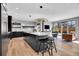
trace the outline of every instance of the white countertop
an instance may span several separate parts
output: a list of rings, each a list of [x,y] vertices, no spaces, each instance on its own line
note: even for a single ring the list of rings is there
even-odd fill
[[[47,32],[26,32],[32,34],[39,36],[48,36],[52,34],[53,33]]]

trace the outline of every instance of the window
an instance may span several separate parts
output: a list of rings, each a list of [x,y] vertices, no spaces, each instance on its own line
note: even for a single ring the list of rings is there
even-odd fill
[[[69,27],[69,32],[70,34],[73,30],[74,33],[75,29],[76,21],[72,20],[73,21],[68,21],[67,23]]]
[[[68,21],[67,23],[69,27],[75,27],[75,23],[77,22],[74,21]]]
[[[53,23],[52,31],[54,32],[58,32],[61,33],[61,23],[63,28],[62,29],[63,34],[64,33],[68,33],[75,32],[75,29],[76,21],[74,20],[71,21],[71,20],[67,21],[66,21]]]

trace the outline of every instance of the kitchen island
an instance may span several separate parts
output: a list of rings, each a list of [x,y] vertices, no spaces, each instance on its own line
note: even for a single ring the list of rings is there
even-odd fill
[[[27,42],[28,42],[29,45],[37,52],[39,52],[39,44],[40,44],[38,39],[40,39],[47,38],[50,33],[40,32],[32,32],[34,33],[29,33],[30,35],[24,38],[26,39],[23,39]],[[43,50],[42,45],[40,51]]]
[[[9,38],[10,36],[10,39],[18,37],[24,37],[24,40],[37,52],[39,52],[39,44],[40,44],[38,39],[44,39],[48,37],[49,34],[50,36],[50,32],[11,32]],[[43,49],[42,46],[41,47],[40,51]]]

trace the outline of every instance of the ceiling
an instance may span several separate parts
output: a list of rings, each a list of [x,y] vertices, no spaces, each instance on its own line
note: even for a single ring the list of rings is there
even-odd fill
[[[46,18],[50,21],[56,21],[70,18],[74,17],[79,16],[79,4],[77,3],[9,3],[7,4],[8,10],[8,14],[13,16],[13,19],[20,20],[33,21],[38,18]],[[43,8],[40,8],[40,6],[43,6]]]

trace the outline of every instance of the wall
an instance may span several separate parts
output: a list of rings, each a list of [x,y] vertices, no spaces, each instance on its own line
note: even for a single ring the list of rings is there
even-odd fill
[[[7,16],[6,12],[3,7],[1,3],[1,35],[9,33],[8,32],[8,16],[7,18],[8,14]],[[1,50],[2,48],[2,54],[3,56],[7,54],[8,45],[10,40],[11,39],[5,38],[0,38],[2,39],[1,43],[2,42],[1,46],[2,44]]]
[[[20,21],[13,20],[12,22],[14,22],[21,23],[21,27],[20,25],[21,28],[12,28],[12,31],[20,31],[29,32],[33,32],[34,26],[35,26],[35,22],[28,21],[24,21],[20,20],[22,21],[18,20]],[[23,26],[24,26],[24,27],[23,28]]]
[[[1,30],[2,34],[4,34],[8,33],[8,25],[7,18],[5,17],[3,17],[1,23],[1,28],[2,26]]]
[[[25,21],[27,22],[23,22],[22,25],[23,26],[25,26],[25,28],[22,27],[22,30],[26,32],[33,32],[33,31],[35,24],[34,22],[27,21],[29,22]]]
[[[79,18],[77,18],[76,21],[76,36],[79,40]]]
[[[2,13],[1,20],[2,18],[1,25],[1,33],[4,34],[8,33],[8,20],[7,16],[9,15],[6,14],[6,10],[5,12],[2,6]]]

